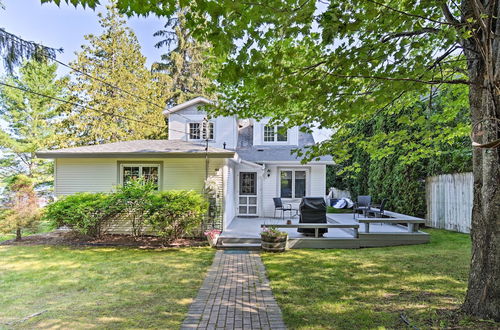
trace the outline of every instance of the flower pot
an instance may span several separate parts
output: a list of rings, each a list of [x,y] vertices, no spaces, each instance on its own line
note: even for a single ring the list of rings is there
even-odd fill
[[[264,251],[273,252],[284,252],[286,249],[287,245],[288,235],[278,236],[261,235],[261,246]]]
[[[218,239],[220,235],[217,234],[212,237],[207,237],[210,247],[216,247]]]

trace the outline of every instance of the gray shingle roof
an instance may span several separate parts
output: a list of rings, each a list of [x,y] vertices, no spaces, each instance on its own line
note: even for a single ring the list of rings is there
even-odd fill
[[[43,158],[83,157],[108,157],[130,155],[152,156],[181,155],[203,156],[205,153],[205,145],[191,143],[179,140],[134,140],[128,141],[89,146],[66,148],[55,150],[37,152],[37,156]],[[233,157],[234,151],[211,147],[207,150],[210,156]]]
[[[278,145],[268,146],[253,146],[253,126],[247,126],[239,130],[238,141],[236,152],[242,159],[253,162],[294,162],[302,160],[292,151],[295,149],[300,149],[304,150],[309,146],[314,145],[315,142],[312,134],[299,131],[299,139],[298,146],[282,146]],[[321,156],[319,162],[332,162],[332,157],[330,156]]]

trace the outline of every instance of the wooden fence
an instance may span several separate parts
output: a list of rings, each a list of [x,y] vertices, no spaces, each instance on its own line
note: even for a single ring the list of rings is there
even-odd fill
[[[451,174],[428,177],[426,180],[426,200],[427,208],[426,225],[434,228],[438,228],[465,233],[470,233],[473,198],[473,177],[472,173],[459,173],[457,174]]]

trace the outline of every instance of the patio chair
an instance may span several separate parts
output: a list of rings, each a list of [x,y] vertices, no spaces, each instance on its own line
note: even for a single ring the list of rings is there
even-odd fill
[[[375,210],[371,208],[366,212],[369,217],[371,213],[375,217],[380,218],[384,217],[384,208],[386,201],[386,199],[382,199],[381,203],[379,205],[373,204],[375,205],[370,205],[370,207],[376,208],[379,210]]]
[[[290,217],[292,217],[292,212],[295,212],[294,216],[298,214],[298,210],[292,208],[292,204],[284,204],[282,203],[282,199],[278,197],[274,197],[273,200],[275,208],[274,212],[274,216],[276,219],[276,211],[281,211],[282,213],[282,219],[284,219],[284,215],[286,211],[290,212]]]
[[[353,218],[355,218],[357,213],[362,210],[364,216],[366,217],[367,213],[370,209],[371,201],[371,196],[367,195],[362,195],[358,196],[357,201],[354,205],[353,210]]]

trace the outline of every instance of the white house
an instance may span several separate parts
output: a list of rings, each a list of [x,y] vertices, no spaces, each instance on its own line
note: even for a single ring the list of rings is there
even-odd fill
[[[278,126],[269,126],[267,120],[239,119],[235,117],[217,117],[205,121],[206,113],[198,107],[211,102],[202,96],[163,111],[168,118],[169,140],[139,140],[39,152],[38,157],[55,159],[55,194],[59,196],[80,192],[106,192],[134,177],[147,177],[157,182],[160,190],[190,189],[202,192],[207,177],[218,184],[223,197],[223,229],[227,227],[235,217],[273,217],[275,210],[272,197],[281,197],[284,203],[299,203],[303,196],[324,196],[326,192],[326,165],[332,163],[330,156],[303,165],[291,150],[314,145],[312,134],[302,132],[296,127],[284,131]]]

